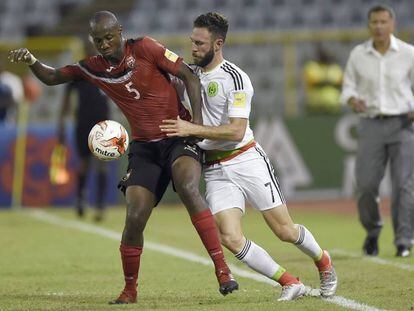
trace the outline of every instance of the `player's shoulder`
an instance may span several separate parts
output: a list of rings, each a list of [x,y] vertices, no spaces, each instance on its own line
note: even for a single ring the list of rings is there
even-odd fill
[[[251,86],[251,82],[249,77],[248,74],[236,65],[229,61],[225,60],[221,63],[220,67],[221,73],[227,80],[230,84],[230,85],[234,85],[235,90],[239,90],[252,87]]]
[[[240,76],[243,78],[250,80],[250,79],[247,73],[235,64],[229,61],[225,60],[224,60],[220,66],[221,71],[226,74],[230,76],[234,75],[239,76]]]
[[[128,44],[132,45],[135,49],[150,49],[154,47],[154,46],[158,46],[161,44],[154,39],[148,36],[142,36],[144,37],[140,37],[133,39],[129,39],[127,40]]]
[[[127,44],[130,45],[135,46],[139,46],[144,44],[148,41],[149,37],[145,36],[143,36],[141,37],[131,38],[127,39]]]
[[[132,46],[131,50],[135,55],[136,57],[141,58],[152,60],[153,59],[155,55],[159,55],[161,52],[165,50],[164,46],[154,39],[148,36],[144,36],[136,39],[135,38],[133,42],[131,41]]]
[[[79,61],[78,63],[81,67],[85,67],[93,68],[100,67],[105,61],[104,57],[101,55],[92,55],[94,56],[89,56]]]

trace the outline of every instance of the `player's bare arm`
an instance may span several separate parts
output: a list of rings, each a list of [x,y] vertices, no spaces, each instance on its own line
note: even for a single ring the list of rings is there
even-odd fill
[[[196,124],[201,124],[203,123],[202,119],[201,106],[202,101],[201,96],[201,87],[199,79],[191,70],[188,65],[183,62],[180,66],[177,76],[179,78],[184,82],[192,108],[193,114],[193,122]]]
[[[31,70],[38,79],[47,85],[55,85],[65,83],[71,81],[72,77],[62,74],[59,69],[54,68],[46,65],[37,60],[31,52],[25,48],[20,48],[9,52],[8,59],[13,63],[18,63],[20,62],[28,65]]]
[[[194,124],[181,119],[178,116],[177,120],[163,120],[163,125],[160,125],[161,131],[166,132],[168,137],[176,136],[185,137],[190,136],[194,136],[214,140],[241,141],[243,139],[247,125],[248,120],[244,118],[230,118],[230,123],[228,124],[217,126],[210,126]]]

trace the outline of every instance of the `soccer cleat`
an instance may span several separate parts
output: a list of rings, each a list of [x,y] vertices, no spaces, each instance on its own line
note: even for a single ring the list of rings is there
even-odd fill
[[[309,290],[303,283],[294,283],[292,284],[286,285],[282,287],[281,295],[280,296],[278,300],[279,301],[290,301],[306,295]]]
[[[326,298],[334,295],[336,291],[338,283],[337,276],[334,268],[333,268],[329,253],[325,250],[324,251],[324,255],[329,257],[329,264],[325,267],[319,270],[320,280],[320,292],[321,296]]]
[[[409,257],[411,253],[411,248],[403,245],[398,245],[397,247],[397,251],[396,256],[399,257],[406,258],[404,257]]]
[[[238,290],[239,286],[235,279],[233,277],[229,269],[224,270],[220,270],[216,271],[216,275],[219,283],[220,285],[219,289],[220,293],[224,296],[228,294],[228,293],[232,293],[234,290]]]
[[[126,291],[124,290],[117,299],[107,302],[111,305],[120,304],[127,304],[136,303],[137,296],[137,292],[136,291],[134,292]]]
[[[363,252],[365,255],[372,256],[377,256],[378,254],[378,237],[366,237],[363,247]]]

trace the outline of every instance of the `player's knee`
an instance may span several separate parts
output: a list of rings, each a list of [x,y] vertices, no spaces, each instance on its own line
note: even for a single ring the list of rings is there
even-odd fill
[[[199,184],[193,181],[185,181],[183,182],[177,183],[176,188],[179,194],[182,195],[186,196],[188,198],[194,198],[200,195],[199,190]]]
[[[132,204],[128,204],[127,208],[127,212],[125,224],[126,228],[130,231],[142,232],[144,229],[148,219],[148,215],[149,213],[144,207],[136,206]]]
[[[243,247],[244,245],[244,238],[242,234],[232,233],[221,233],[220,236],[221,243],[234,254],[238,253]]]

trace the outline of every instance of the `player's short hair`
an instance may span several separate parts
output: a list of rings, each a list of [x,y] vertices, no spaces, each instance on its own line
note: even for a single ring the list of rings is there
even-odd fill
[[[395,14],[394,10],[390,7],[386,5],[380,4],[381,5],[376,5],[370,8],[367,14],[368,21],[370,18],[372,13],[381,12],[385,11],[389,13],[390,17],[393,19],[395,19]]]
[[[216,38],[219,37],[225,41],[228,28],[228,22],[226,17],[216,12],[211,12],[204,14],[200,15],[195,19],[193,23],[193,27],[202,28],[207,28],[209,32],[213,34]]]

